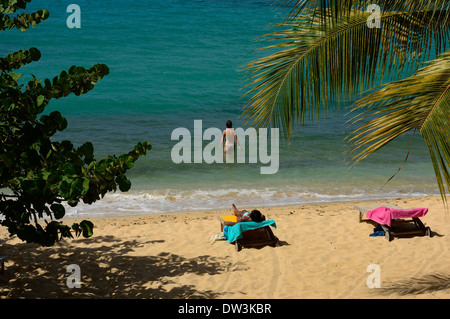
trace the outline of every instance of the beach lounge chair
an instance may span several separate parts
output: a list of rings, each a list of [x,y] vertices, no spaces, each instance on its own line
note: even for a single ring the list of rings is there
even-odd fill
[[[234,244],[237,252],[238,252],[244,247],[260,248],[268,245],[274,247],[279,245],[279,241],[271,229],[271,227],[276,227],[275,221],[271,220],[260,222],[242,222],[229,227],[227,240],[232,244]],[[220,221],[221,231],[223,231],[225,221],[237,222],[236,215],[228,215],[226,216],[218,216],[218,220]]]
[[[4,267],[4,262],[8,260],[8,257],[6,256],[0,256],[0,273],[3,273],[5,268]],[[2,244],[1,240],[0,242],[0,246]]]
[[[0,256],[0,262],[1,266],[0,273],[3,273],[5,268],[4,267],[4,262],[7,261],[8,257],[6,256]]]
[[[378,223],[384,231],[386,240],[391,241],[394,237],[418,235],[425,235],[431,237],[432,233],[430,227],[426,227],[419,218],[426,215],[428,209],[424,208],[414,209],[404,209],[396,205],[387,203],[376,206],[372,205],[366,206],[355,206],[355,209],[359,211],[358,216],[359,223],[363,220],[361,215],[365,214],[367,218],[366,220],[370,220]]]

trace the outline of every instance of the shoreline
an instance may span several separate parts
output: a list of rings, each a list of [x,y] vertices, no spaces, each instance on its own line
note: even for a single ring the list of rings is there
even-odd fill
[[[216,208],[210,208],[184,209],[180,208],[174,209],[169,209],[166,211],[146,211],[145,207],[138,211],[134,210],[126,211],[120,208],[114,207],[111,212],[103,212],[98,216],[92,215],[99,211],[107,209],[107,207],[116,203],[127,203],[131,201],[130,199],[124,200],[115,200],[114,202],[103,199],[90,205],[85,205],[80,203],[82,212],[73,212],[79,210],[80,206],[72,207],[66,205],[66,214],[65,218],[70,219],[104,218],[115,217],[150,216],[162,214],[198,213],[216,210],[228,210],[232,203],[240,207],[248,209],[252,209],[280,207],[284,207],[310,205],[326,205],[335,203],[339,204],[355,202],[365,202],[390,201],[403,198],[408,199],[432,197],[440,197],[440,194],[410,194],[400,197],[398,193],[391,196],[376,196],[366,199],[358,198],[354,196],[348,196],[347,200],[344,195],[340,198],[317,200],[312,200],[308,202],[280,203],[276,203],[270,204],[264,203],[260,205],[246,204],[241,204],[239,198],[230,199],[226,206],[221,204]],[[114,193],[115,196],[123,194],[121,193]],[[124,193],[125,197],[130,194]],[[133,196],[138,196],[143,194],[137,195],[133,194]]]
[[[272,230],[280,241],[280,247],[246,248],[236,253],[234,246],[225,241],[209,242],[210,237],[221,230],[217,216],[231,213],[231,209],[178,213],[88,218],[95,224],[93,237],[66,240],[48,248],[22,242],[16,238],[8,238],[6,229],[0,227],[0,255],[8,255],[9,259],[5,264],[5,273],[0,276],[0,298],[97,298],[192,299],[196,298],[219,299],[266,299],[329,298],[338,299],[373,298],[450,298],[450,292],[450,223],[439,195],[416,198],[398,198],[385,201],[360,201],[295,205],[259,208],[268,219],[275,219],[277,227]],[[358,222],[358,213],[353,206],[360,204],[380,204],[386,202],[406,208],[429,207],[429,213],[421,219],[433,232],[433,237],[415,236],[395,239],[390,242],[383,237],[370,237],[375,225],[368,221]],[[67,265],[78,264],[81,270],[81,289],[67,288]],[[381,272],[381,289],[369,289],[366,282],[370,274],[367,270],[369,265],[379,265]],[[68,225],[78,218],[68,218],[63,220]]]

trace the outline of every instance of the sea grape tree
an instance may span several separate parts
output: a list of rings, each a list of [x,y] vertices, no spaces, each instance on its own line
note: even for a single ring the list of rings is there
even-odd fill
[[[37,243],[47,247],[64,238],[71,238],[78,236],[90,237],[93,233],[93,223],[87,220],[68,226],[62,222],[65,212],[65,204],[75,206],[80,202],[91,204],[100,199],[108,192],[119,190],[125,192],[131,188],[131,181],[124,175],[134,164],[137,159],[151,149],[151,145],[147,142],[138,143],[129,153],[118,156],[114,155],[98,160],[94,159],[94,147],[89,141],[78,147],[68,140],[60,141],[51,140],[56,132],[64,130],[67,126],[67,119],[57,110],[47,114],[43,111],[51,100],[65,97],[72,93],[78,96],[92,90],[97,82],[110,72],[106,64],[97,64],[87,69],[80,66],[73,66],[51,79],[40,80],[33,75],[27,83],[20,84],[21,74],[16,71],[25,65],[40,60],[41,54],[37,48],[28,48],[0,57],[0,224],[8,229],[11,236],[16,235],[23,241]],[[32,0],[0,0],[0,31],[16,28],[24,31],[48,18],[49,14],[47,10],[40,10],[30,14],[15,12],[26,8],[26,4]]]

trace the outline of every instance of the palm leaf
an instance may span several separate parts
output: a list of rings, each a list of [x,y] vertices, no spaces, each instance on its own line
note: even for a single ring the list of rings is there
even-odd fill
[[[271,126],[283,128],[289,137],[294,126],[304,122],[308,115],[312,119],[320,119],[320,113],[337,104],[342,97],[350,98],[356,94],[372,89],[376,82],[382,84],[388,81],[397,81],[367,98],[359,100],[354,109],[361,114],[355,118],[353,124],[369,121],[349,136],[355,164],[402,134],[412,130],[420,132],[428,146],[440,191],[445,203],[445,187],[449,188],[449,118],[448,53],[444,54],[418,71],[421,64],[444,52],[449,42],[450,28],[450,0],[386,0],[381,5],[381,29],[370,29],[365,25],[369,15],[364,8],[373,1],[355,0],[307,0],[293,1],[285,0],[282,4],[291,8],[284,22],[277,25],[279,29],[264,38],[275,42],[264,49],[277,51],[246,65],[248,92],[243,96],[248,97],[243,114],[249,124],[256,127]],[[379,97],[378,103],[370,100]],[[364,113],[364,107],[370,108]]]
[[[371,0],[288,0],[281,1],[281,6],[290,8],[290,12],[287,15],[287,19],[293,20],[297,19],[306,13],[311,14],[316,17],[321,21],[328,24],[335,22],[338,17],[348,16],[351,10],[365,11],[368,6],[375,2]],[[447,12],[450,7],[450,3],[446,0],[387,0],[378,3],[382,12],[401,12],[436,11]],[[331,14],[327,15],[324,13],[327,9]]]
[[[367,19],[371,13],[353,10],[349,14],[334,19],[335,23],[323,24],[322,19],[308,12],[278,25],[281,30],[268,34],[266,38],[277,43],[263,48],[267,50],[279,50],[273,54],[258,59],[246,65],[248,92],[244,95],[248,100],[244,107],[243,115],[251,125],[256,127],[269,126],[284,128],[289,138],[295,124],[303,123],[308,115],[312,119],[320,119],[321,108],[327,109],[341,99],[342,95],[350,96],[373,86],[375,80],[396,80],[406,70],[412,74],[433,48],[440,52],[448,42],[450,27],[446,14],[435,10],[411,12],[387,12],[382,14],[382,29],[371,29],[367,27]],[[326,16],[334,14],[327,9],[320,13]],[[431,19],[433,23],[429,22],[431,17],[440,17],[439,21]]]
[[[361,112],[350,121],[351,125],[366,122],[349,135],[348,138],[353,156],[351,160],[355,165],[399,136],[412,130],[418,130],[427,144],[441,195],[446,203],[445,194],[450,188],[450,175],[449,171],[450,155],[450,53],[449,50],[419,70],[411,77],[391,83],[379,90],[366,96],[355,103],[352,108],[352,112]]]

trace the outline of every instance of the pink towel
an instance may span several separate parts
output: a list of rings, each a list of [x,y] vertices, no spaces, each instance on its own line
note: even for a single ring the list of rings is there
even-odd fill
[[[373,220],[381,224],[391,226],[391,220],[394,219],[406,218],[421,217],[425,216],[427,214],[428,208],[423,208],[401,209],[389,208],[382,206],[384,207],[379,207],[373,210],[367,211],[366,217]]]

